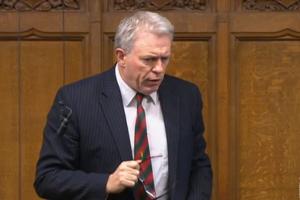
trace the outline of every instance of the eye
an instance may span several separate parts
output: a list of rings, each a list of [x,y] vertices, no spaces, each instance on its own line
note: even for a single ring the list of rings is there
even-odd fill
[[[169,57],[161,57],[161,62],[164,63],[168,62],[169,61]]]
[[[158,58],[154,57],[144,57],[146,58],[142,58],[143,62],[147,64],[151,64],[157,61]]]

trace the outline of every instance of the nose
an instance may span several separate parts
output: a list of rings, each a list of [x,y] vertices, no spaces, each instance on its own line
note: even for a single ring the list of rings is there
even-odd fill
[[[161,58],[159,58],[158,60],[157,58],[157,62],[156,60],[154,67],[153,65],[152,71],[156,73],[162,73],[164,70],[166,63],[163,62]]]

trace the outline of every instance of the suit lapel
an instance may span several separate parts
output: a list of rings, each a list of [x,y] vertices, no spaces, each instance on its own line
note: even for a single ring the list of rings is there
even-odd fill
[[[169,175],[169,186],[172,186],[175,182],[176,184],[176,174],[178,149],[179,135],[179,97],[172,93],[172,88],[168,87],[165,80],[164,81],[160,87],[159,92],[159,96],[161,104],[164,120],[166,131],[167,138],[168,152]]]
[[[107,120],[109,126],[122,160],[132,160],[132,156],[129,136],[125,113],[124,111],[121,94],[115,76],[115,72],[114,68],[108,72],[104,78],[102,86],[102,92],[100,95],[100,103],[105,116]]]

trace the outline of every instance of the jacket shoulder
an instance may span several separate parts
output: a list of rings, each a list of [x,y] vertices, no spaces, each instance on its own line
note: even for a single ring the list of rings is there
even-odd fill
[[[61,90],[68,93],[69,92],[78,92],[82,93],[89,92],[93,92],[101,90],[102,84],[103,86],[103,81],[113,75],[114,70],[110,69],[111,70],[107,71],[91,76],[85,78],[71,83],[65,85],[60,88],[60,90]]]
[[[182,93],[188,92],[199,91],[198,86],[195,84],[189,81],[173,76],[169,75],[165,75],[165,77],[163,83],[163,87],[168,88],[166,89],[170,90],[175,93]]]

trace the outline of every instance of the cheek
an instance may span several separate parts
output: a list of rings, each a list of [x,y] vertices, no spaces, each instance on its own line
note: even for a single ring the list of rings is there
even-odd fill
[[[151,72],[151,68],[150,67],[145,65],[141,60],[137,59],[129,59],[131,60],[127,60],[126,66],[127,68],[127,72],[128,78],[129,76],[131,80],[134,80],[140,84],[142,84],[143,81],[147,79],[147,78]]]
[[[141,82],[147,80],[151,75],[151,67],[150,69],[148,68],[143,68],[139,73],[139,78]]]

